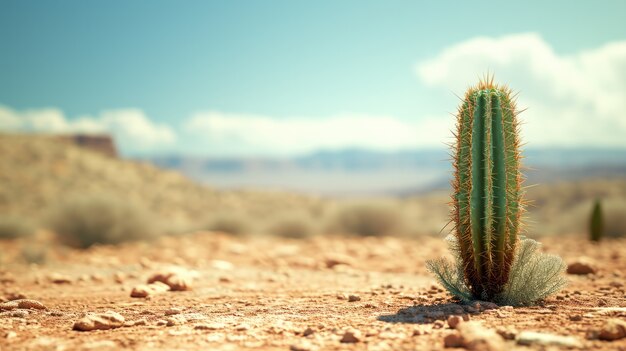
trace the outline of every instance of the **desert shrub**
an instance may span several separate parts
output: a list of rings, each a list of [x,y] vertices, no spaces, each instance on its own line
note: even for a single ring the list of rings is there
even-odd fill
[[[546,254],[539,251],[540,243],[529,238],[522,238],[516,251],[514,260],[511,267],[509,278],[502,291],[494,300],[499,304],[516,306],[531,305],[561,290],[568,282],[563,276],[566,266],[562,259],[555,255]],[[459,257],[458,245],[454,236],[449,236],[450,248],[455,257],[453,262],[444,258],[428,261],[426,266],[436,277],[446,290],[462,301],[467,302],[477,298],[473,296],[465,281],[462,263]]]
[[[154,237],[154,230],[151,216],[144,210],[124,200],[104,195],[92,195],[88,196],[72,197],[51,209],[47,221],[51,230],[56,233],[61,242],[74,247],[86,248],[96,244],[117,244],[129,241],[134,241],[150,239]]]
[[[284,215],[274,220],[268,230],[270,234],[290,238],[303,238],[311,236],[313,233],[313,226],[311,222],[311,219],[303,215],[292,214],[290,215]]]
[[[626,200],[619,198],[613,198],[615,199],[610,199],[603,203],[604,221],[604,229],[607,237],[622,237],[626,236]]]
[[[240,214],[234,213],[219,213],[209,220],[207,225],[205,225],[203,229],[214,231],[222,232],[234,235],[243,235],[247,233],[249,229],[248,219],[244,216]]]
[[[24,218],[16,216],[2,216],[0,219],[0,239],[15,239],[23,237],[32,235],[35,231],[35,226],[28,220]]]
[[[391,234],[399,229],[401,222],[401,218],[393,208],[382,204],[364,203],[350,205],[340,209],[332,221],[329,229],[336,232],[354,234],[362,236],[379,236]]]

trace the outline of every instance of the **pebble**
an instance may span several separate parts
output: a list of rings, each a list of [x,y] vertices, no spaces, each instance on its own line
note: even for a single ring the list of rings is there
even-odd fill
[[[618,319],[608,319],[605,323],[601,328],[598,333],[598,339],[608,341],[612,341],[621,339],[626,337],[626,321]]]
[[[447,322],[448,326],[452,329],[456,329],[456,327],[460,324],[464,322],[463,318],[460,316],[456,315],[452,315],[447,318]]]
[[[57,273],[51,273],[48,278],[50,281],[51,282],[55,284],[70,284],[72,283],[72,279],[67,276]]]
[[[575,337],[571,336],[564,336],[553,334],[547,333],[543,333],[531,331],[523,331],[516,337],[517,344],[521,345],[530,346],[534,345],[543,346],[556,346],[568,348],[581,348],[582,346],[581,342]]]
[[[182,291],[191,290],[192,285],[193,281],[197,275],[197,273],[177,267],[175,267],[153,274],[148,280],[148,284],[156,282],[160,282],[165,284],[169,286],[172,291]]]
[[[348,296],[348,302],[354,302],[362,300],[360,299],[362,298],[358,295],[354,294]]]
[[[186,318],[183,317],[185,316],[179,315],[174,315],[176,316],[166,318],[166,326],[172,326],[179,325],[183,324],[187,322]]]
[[[589,260],[584,258],[580,258],[579,260],[569,263],[567,269],[568,274],[580,275],[584,275],[596,273],[596,270],[593,264]]]
[[[316,348],[312,347],[314,346],[309,342],[304,341],[297,344],[291,344],[289,350],[292,351],[312,351],[316,349]]]
[[[165,316],[177,315],[178,314],[182,313],[182,310],[179,308],[169,308],[164,312]]]
[[[8,331],[4,334],[4,338],[7,339],[11,339],[17,337],[17,333],[13,331]]]
[[[118,313],[111,311],[107,311],[107,312],[95,314],[89,314],[74,323],[73,328],[75,330],[81,331],[104,330],[112,329],[122,327],[124,324],[125,318]]]
[[[362,337],[360,331],[351,329],[352,330],[346,330],[343,335],[340,341],[342,343],[357,343],[361,341]]]
[[[581,321],[583,320],[583,316],[580,314],[576,314],[574,315],[570,315],[569,318],[570,321]]]
[[[311,335],[315,333],[315,330],[309,327],[304,330],[302,335],[306,337],[307,336]]]
[[[476,351],[495,351],[506,350],[504,341],[501,336],[494,331],[483,327],[480,323],[472,321],[473,322],[462,323],[456,326],[457,333],[447,335],[444,339],[444,347],[460,347]]]
[[[225,324],[219,323],[212,323],[208,324],[199,324],[194,326],[194,329],[201,330],[218,330],[223,329],[225,328]]]
[[[18,300],[14,300],[3,303],[0,304],[0,310],[24,309],[34,309],[45,310],[48,308],[40,302],[35,300],[27,299],[22,299]]]
[[[142,284],[134,287],[131,292],[130,296],[136,298],[144,298],[162,293],[168,291],[171,287],[161,282],[157,281],[150,284]]]

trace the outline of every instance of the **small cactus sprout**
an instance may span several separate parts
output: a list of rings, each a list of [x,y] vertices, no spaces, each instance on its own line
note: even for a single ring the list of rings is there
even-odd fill
[[[590,241],[598,242],[602,239],[604,230],[604,224],[601,204],[600,200],[595,200],[593,208],[591,215],[590,222]]]
[[[453,161],[454,171],[451,219],[455,225],[453,237],[449,238],[451,249],[457,260],[456,267],[443,259],[429,262],[429,268],[452,294],[463,300],[479,299],[514,304],[528,304],[543,298],[559,290],[565,282],[561,275],[566,266],[560,258],[541,254],[538,250],[539,243],[520,237],[520,221],[523,210],[520,142],[519,134],[518,113],[511,90],[493,83],[493,78],[487,78],[468,90],[458,110],[457,119],[456,142],[453,146]]]

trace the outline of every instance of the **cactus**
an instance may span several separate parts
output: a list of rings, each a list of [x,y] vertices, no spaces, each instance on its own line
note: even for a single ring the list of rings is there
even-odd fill
[[[600,200],[596,200],[594,204],[590,220],[590,240],[595,242],[599,242],[603,236],[604,228],[604,224],[603,220],[602,209]]]
[[[488,81],[481,81],[478,86],[469,89],[459,110],[457,118],[456,148],[454,157],[455,177],[453,183],[453,218],[456,224],[456,236],[464,267],[467,284],[473,295],[486,299],[492,299],[500,292],[507,281],[518,238],[519,224],[522,209],[521,198],[521,186],[520,159],[517,114],[515,103],[508,88],[494,85],[492,79]]]
[[[453,161],[454,171],[451,221],[455,223],[454,234],[450,239],[451,248],[457,259],[456,268],[443,259],[429,262],[428,267],[449,291],[463,300],[479,299],[517,304],[531,303],[555,292],[565,285],[565,280],[560,277],[565,266],[562,260],[555,256],[542,254],[538,251],[539,243],[529,239],[519,238],[521,217],[524,206],[521,187],[519,126],[514,96],[508,88],[494,84],[492,78],[487,78],[468,90],[458,111],[457,118],[456,142],[453,146]],[[511,278],[511,273],[519,275]]]

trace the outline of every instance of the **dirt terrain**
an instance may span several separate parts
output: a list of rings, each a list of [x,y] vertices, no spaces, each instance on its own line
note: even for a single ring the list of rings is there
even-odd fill
[[[0,305],[0,350],[253,350],[441,350],[445,344],[479,350],[573,349],[626,350],[626,338],[610,341],[597,339],[621,332],[618,324],[614,334],[601,330],[611,320],[626,321],[626,300],[624,282],[626,271],[626,239],[607,240],[598,245],[577,237],[543,239],[545,251],[560,254],[568,263],[579,262],[579,273],[591,268],[595,273],[568,276],[570,284],[563,292],[535,307],[494,306],[488,303],[462,305],[452,300],[435,282],[425,269],[425,260],[446,254],[442,237],[383,238],[314,237],[303,241],[268,237],[236,238],[217,233],[198,233],[185,236],[165,237],[154,243],[134,243],[117,247],[103,246],[86,250],[56,249],[50,263],[42,267],[6,264],[0,275],[0,295],[6,302]],[[155,283],[148,297],[131,297],[131,292],[156,273],[162,273],[160,280],[183,291],[170,291],[163,283]],[[114,311],[100,317],[95,326],[113,329],[82,331],[72,329],[91,329],[94,324],[77,323],[83,316]],[[20,248],[20,242],[2,242],[0,247],[7,263]],[[169,284],[167,271],[176,272],[179,285]],[[552,334],[539,339],[529,331]],[[36,305],[23,299],[35,300],[46,307]]]

